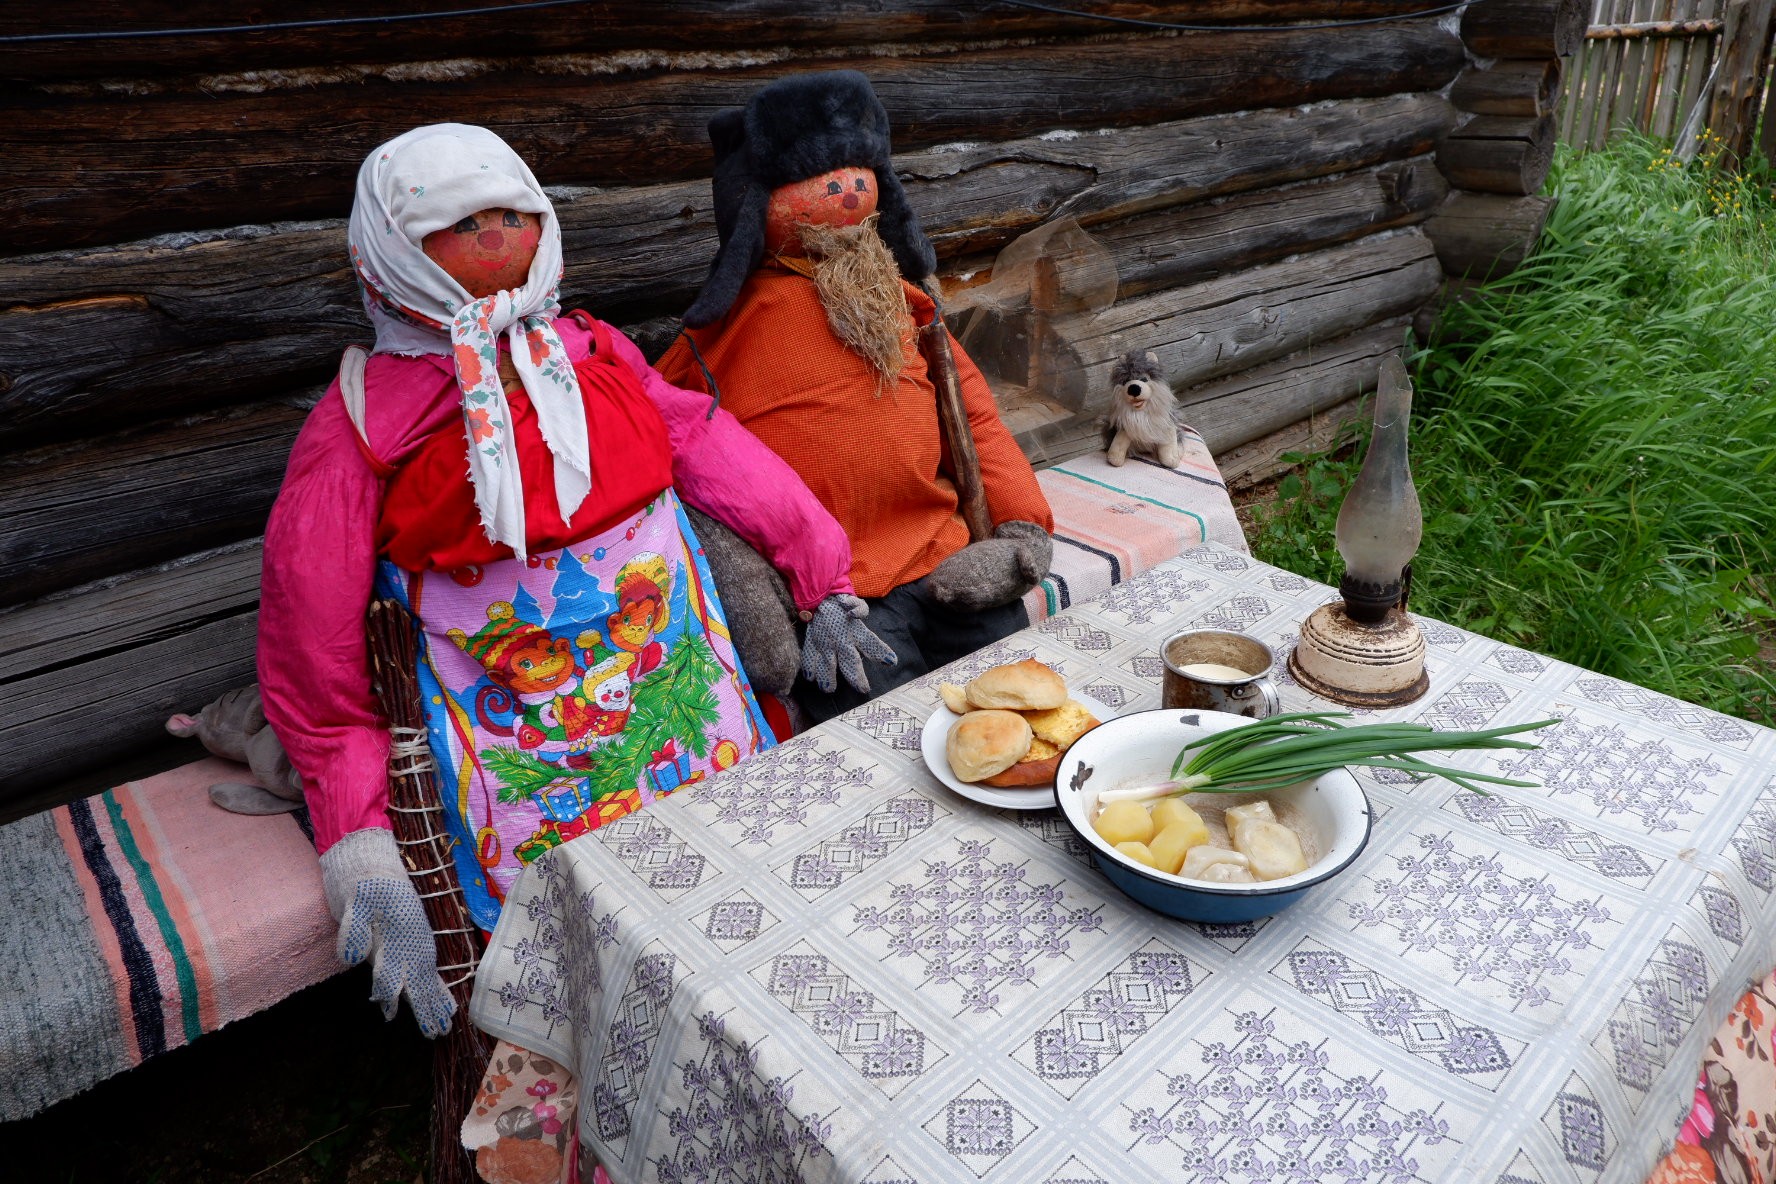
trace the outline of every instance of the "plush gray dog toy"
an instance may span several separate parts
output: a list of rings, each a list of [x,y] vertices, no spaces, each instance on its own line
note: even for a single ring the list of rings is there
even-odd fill
[[[259,785],[237,782],[222,782],[210,786],[210,797],[218,805],[235,813],[261,815],[294,811],[304,805],[299,777],[265,718],[257,683],[230,691],[203,708],[196,717],[182,713],[171,716],[165,724],[169,733],[182,738],[197,738],[211,754],[247,765]]]
[[[1116,364],[1112,372],[1112,391],[1107,419],[1112,432],[1106,459],[1111,466],[1123,466],[1131,450],[1152,455],[1166,468],[1176,468],[1185,459],[1174,417],[1176,406],[1175,397],[1163,374],[1157,354],[1150,350],[1127,352]]]

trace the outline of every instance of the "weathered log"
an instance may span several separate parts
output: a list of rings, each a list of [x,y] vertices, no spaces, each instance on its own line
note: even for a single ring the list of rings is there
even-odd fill
[[[1223,453],[1299,423],[1375,387],[1381,359],[1404,348],[1407,332],[1405,321],[1394,319],[1336,340],[1313,344],[1298,353],[1180,394],[1182,418],[1201,434],[1212,453]]]
[[[1113,254],[1120,278],[1118,299],[1126,299],[1342,243],[1379,231],[1418,223],[1442,204],[1450,189],[1430,160],[1422,158],[1325,181],[1261,190],[1208,203],[1193,204],[1091,228],[1093,235]]]
[[[1283,459],[1284,455],[1320,452],[1334,446],[1346,426],[1361,421],[1369,412],[1367,397],[1359,396],[1252,441],[1215,455],[1216,464],[1230,491],[1238,493],[1260,485],[1291,470],[1294,464]]]
[[[4,684],[6,711],[0,718],[0,759],[7,771],[0,794],[0,810],[41,788],[99,768],[139,750],[165,742],[164,721],[173,712],[198,708],[225,690],[254,681],[254,640],[258,613],[249,611],[207,620],[202,627],[141,646],[67,660],[61,666]]]
[[[1436,151],[1439,166],[1454,188],[1511,195],[1535,194],[1545,181],[1552,164],[1557,130],[1551,114],[1535,119],[1498,116],[1477,116],[1450,134]]]
[[[1585,33],[1585,40],[1640,40],[1687,39],[1701,35],[1712,36],[1720,33],[1725,25],[1720,19],[1703,19],[1635,22],[1603,25],[1590,24]]]
[[[369,338],[345,255],[343,222],[254,227],[0,261],[0,441],[79,430],[83,416],[99,413],[118,423],[213,407],[329,377],[344,344]],[[1449,107],[1433,95],[1405,95],[1313,107],[1216,116],[1073,137],[1033,137],[1001,144],[904,154],[895,160],[912,202],[942,256],[994,250],[1049,217],[1071,216],[1089,226],[1183,203],[1355,169],[1426,151],[1449,123]],[[701,283],[716,246],[708,183],[701,180],[606,192],[565,192],[556,197],[568,265],[563,300],[616,321],[682,310]],[[1413,210],[1429,188],[1421,167],[1400,176],[1390,207]],[[1125,281],[1141,270],[1129,261]]]
[[[246,539],[260,532],[280,482],[288,452],[306,411],[297,407],[277,403],[237,409],[209,417],[91,439],[80,444],[13,454],[0,465],[0,604],[15,604],[55,591],[200,550]]]
[[[1468,47],[1477,57],[1532,59],[1561,57],[1574,53],[1583,42],[1589,14],[1587,0],[1479,0],[1463,10],[1460,35]]]
[[[101,40],[51,40],[9,45],[0,50],[0,77],[33,81],[216,74],[367,63],[417,62],[475,55],[520,57],[643,49],[707,51],[757,47],[858,45],[887,42],[909,43],[1067,34],[1090,35],[1121,29],[1096,15],[1196,24],[1343,19],[1411,13],[1428,6],[1421,0],[1079,0],[1063,4],[1078,15],[999,5],[962,5],[950,0],[837,0],[812,7],[803,0],[675,0],[668,8],[655,0],[610,0],[535,14],[482,14],[300,28]],[[283,6],[213,0],[133,8],[105,0],[77,1],[9,12],[8,33],[15,36],[98,31],[247,27],[301,20],[413,17],[415,5],[391,1],[306,4],[297,12]]]
[[[1557,198],[1550,196],[1509,197],[1489,194],[1457,193],[1425,223],[1425,230],[1447,275],[1484,280],[1509,274],[1523,263],[1535,246]]]
[[[1538,118],[1553,113],[1559,97],[1562,67],[1560,58],[1550,58],[1543,60],[1509,60],[1497,62],[1487,69],[1468,67],[1457,79],[1450,92],[1450,100],[1458,109],[1476,114]]]
[[[1407,317],[1435,293],[1443,275],[1427,240],[1415,229],[1388,234],[1182,288],[1171,289],[1117,304],[1099,315],[1060,327],[1083,372],[1068,387],[1085,392],[1076,406],[1060,403],[1037,390],[1001,399],[1009,422],[1024,425],[1014,434],[1028,456],[1041,463],[1052,463],[1098,446],[1097,420],[1102,412],[1114,361],[1131,348],[1154,349],[1175,389],[1188,389],[1376,324]],[[1051,409],[1044,423],[1035,411],[1045,402]]]
[[[86,658],[128,650],[195,631],[211,621],[252,610],[258,602],[261,550],[257,539],[214,551],[186,556],[161,567],[131,572],[0,612],[0,687],[27,675],[61,668],[68,662],[70,639],[78,639],[79,651]]]
[[[240,622],[251,619],[259,598],[260,549],[256,540],[219,551],[187,557],[161,568],[136,572],[0,612],[0,697],[8,705],[0,731],[10,724],[15,731],[0,738],[0,759],[35,761],[11,765],[0,794],[0,822],[32,808],[42,809],[98,787],[78,780],[84,771],[109,769],[118,782],[134,774],[116,766],[140,752],[157,752],[170,739],[160,727],[173,711],[194,711],[223,691],[253,680],[254,633]],[[105,717],[98,729],[54,717],[69,703]],[[36,800],[36,791],[76,778],[61,797]],[[34,703],[46,716],[29,715]]]
[[[497,72],[475,83],[374,80],[311,87],[300,93],[153,94],[75,98],[14,93],[0,104],[8,129],[9,184],[0,190],[0,251],[19,253],[246,221],[344,215],[349,204],[353,177],[364,153],[424,112],[426,120],[480,122],[507,138],[538,174],[557,184],[641,184],[703,175],[709,168],[706,122],[718,109],[742,102],[765,81],[807,68],[800,62],[743,68],[646,74]],[[1137,125],[1223,111],[1434,89],[1453,79],[1463,60],[1460,43],[1430,20],[1347,29],[1334,38],[1317,31],[1234,32],[1088,42],[1066,47],[1026,46],[923,56],[857,58],[821,63],[867,73],[894,120],[898,145],[910,149],[957,140],[1007,139],[1052,129]]]

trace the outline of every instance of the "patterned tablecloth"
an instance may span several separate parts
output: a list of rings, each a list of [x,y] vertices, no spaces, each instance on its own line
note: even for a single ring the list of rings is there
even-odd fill
[[[1470,763],[1544,784],[1483,799],[1444,783],[1359,774],[1378,816],[1371,844],[1351,868],[1288,913],[1246,926],[1180,924],[1132,904],[1099,875],[1053,811],[994,812],[950,794],[922,766],[917,739],[941,681],[1030,654],[1058,667],[1072,686],[1124,711],[1157,706],[1160,639],[1185,626],[1247,630],[1286,652],[1302,619],[1330,590],[1230,551],[1204,547],[662,803],[550,853],[517,882],[481,972],[472,1015],[483,1028],[576,1068],[584,1091],[579,1130],[617,1182],[968,1181],[1565,1181],[1641,1181],[1689,1113],[1703,1044],[1776,948],[1776,733],[1427,620],[1432,693],[1391,715],[1459,729],[1561,716],[1537,753],[1468,754]],[[1284,679],[1286,709],[1323,705]]]

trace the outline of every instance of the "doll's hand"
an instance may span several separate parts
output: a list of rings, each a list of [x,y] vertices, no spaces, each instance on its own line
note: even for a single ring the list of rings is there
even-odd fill
[[[807,627],[802,648],[801,674],[824,692],[831,693],[837,688],[837,675],[842,674],[847,682],[860,693],[869,694],[870,687],[864,659],[891,666],[898,660],[894,651],[862,623],[869,611],[866,602],[853,595],[833,594],[820,601]]]
[[[391,832],[373,827],[350,832],[320,856],[323,880],[329,907],[340,924],[337,949],[340,960],[351,967],[372,958],[372,1001],[380,1003],[385,1019],[393,1019],[403,991],[424,1035],[435,1038],[448,1031],[456,1004],[437,969],[435,937],[421,902],[403,864]]]
[[[971,543],[942,561],[926,580],[933,599],[946,607],[977,611],[1011,602],[1036,585],[1051,569],[1053,542],[1047,531],[1035,523],[1008,520],[995,528],[994,537]]]

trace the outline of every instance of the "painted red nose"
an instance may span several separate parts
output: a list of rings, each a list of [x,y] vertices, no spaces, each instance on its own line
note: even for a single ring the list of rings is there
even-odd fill
[[[499,230],[485,230],[478,235],[477,242],[483,249],[496,250],[504,245],[504,236]]]
[[[856,209],[859,204],[859,200],[857,196],[854,192],[848,192],[843,195],[842,202],[843,206],[848,210]]]

